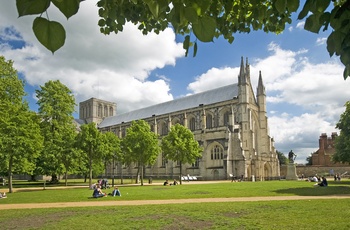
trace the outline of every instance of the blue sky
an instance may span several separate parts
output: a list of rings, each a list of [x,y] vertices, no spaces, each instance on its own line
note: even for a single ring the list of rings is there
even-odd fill
[[[38,43],[31,29],[34,16],[18,17],[14,1],[3,1],[0,10],[0,54],[14,61],[14,66],[26,83],[27,98],[32,109],[37,110],[35,90],[49,80],[59,80],[70,88],[76,97],[77,104],[92,97],[117,102],[117,113],[121,113],[229,84],[236,83],[241,57],[248,58],[250,64],[253,88],[256,89],[259,69],[261,70],[267,94],[267,114],[269,121],[270,135],[274,138],[276,149],[286,154],[292,149],[297,155],[296,163],[304,163],[307,156],[318,149],[318,139],[322,132],[329,136],[336,131],[335,127],[340,115],[344,110],[344,103],[350,99],[349,81],[344,81],[342,75],[343,67],[337,57],[330,58],[326,49],[326,39],[329,32],[314,34],[303,30],[303,21],[293,20],[293,24],[286,26],[286,30],[281,34],[268,34],[261,31],[235,35],[235,41],[231,44],[221,38],[211,43],[199,43],[197,56],[193,58],[191,53],[186,58],[182,46],[182,38],[175,35],[172,30],[168,29],[159,35],[151,34],[144,36],[132,25],[128,24],[121,34],[106,36],[99,33],[96,1],[91,0],[82,2],[78,14],[67,20],[54,9],[48,11],[50,19],[62,22],[66,28],[67,36],[65,46],[53,54]]]

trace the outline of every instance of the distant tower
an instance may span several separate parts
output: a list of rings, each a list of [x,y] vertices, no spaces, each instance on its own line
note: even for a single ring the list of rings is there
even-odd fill
[[[93,122],[97,124],[101,123],[104,118],[116,115],[116,103],[110,102],[95,98],[91,98],[87,100],[79,103],[79,119],[83,120],[87,123],[89,123]]]

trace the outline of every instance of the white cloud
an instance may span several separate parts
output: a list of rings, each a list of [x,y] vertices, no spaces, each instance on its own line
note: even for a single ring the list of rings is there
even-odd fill
[[[233,68],[227,67],[226,67],[218,69],[219,68],[213,68],[209,70],[205,73],[195,78],[196,81],[189,84],[188,89],[192,91],[194,92],[192,93],[197,93],[227,85],[237,81],[237,77],[239,73],[239,67]]]
[[[167,29],[158,35],[151,33],[145,36],[132,23],[127,23],[122,33],[113,34],[106,36],[100,33],[97,25],[98,15],[96,1],[82,1],[78,14],[71,17],[68,21],[56,10],[49,10],[50,19],[60,21],[64,26],[67,32],[66,44],[53,55],[41,45],[37,41],[33,34],[31,27],[33,16],[28,16],[16,18],[15,2],[5,1],[7,6],[0,9],[0,37],[5,41],[22,38],[26,45],[20,49],[13,49],[9,43],[3,42],[0,51],[6,58],[14,60],[14,65],[16,69],[24,74],[27,82],[32,85],[41,85],[49,80],[58,79],[67,86],[75,93],[77,103],[93,96],[118,102],[118,113],[148,105],[173,99],[170,93],[169,80],[164,76],[154,81],[148,80],[150,72],[158,68],[162,68],[167,65],[175,65],[176,59],[184,56],[183,45],[175,42],[175,35],[171,29]]]
[[[327,40],[327,37],[323,37],[321,38],[317,38],[316,42],[316,46],[317,44],[318,46],[326,44]]]
[[[321,133],[328,133],[328,135],[335,131],[335,127],[332,123],[325,120],[324,115],[317,113],[312,114],[308,113],[305,113],[299,116],[284,115],[280,116],[275,116],[273,115],[269,117],[269,121],[270,133],[274,138],[277,150],[287,154],[291,148],[299,156],[295,162],[301,163],[305,162],[306,157],[310,155],[310,153],[315,152],[318,148],[318,139]]]
[[[298,22],[296,26],[296,28],[300,29],[304,29],[305,21],[300,21],[302,22]]]

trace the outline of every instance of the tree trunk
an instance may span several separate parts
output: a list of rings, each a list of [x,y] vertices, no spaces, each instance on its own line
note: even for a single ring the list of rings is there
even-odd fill
[[[90,157],[89,162],[89,188],[91,188],[92,184],[92,160]]]
[[[107,167],[107,161],[104,162],[105,174],[104,172],[106,179],[107,177],[107,172],[108,174]]]
[[[141,174],[140,172],[141,176],[141,186],[143,186],[143,171],[144,169],[142,164],[141,169]]]
[[[67,171],[65,171],[65,186],[68,186],[67,181]]]
[[[59,180],[58,181],[58,176],[55,174],[53,174],[51,179],[51,183],[57,184]]]
[[[34,181],[36,181],[36,177],[35,179],[36,175],[31,175],[31,179],[29,180]]]
[[[123,165],[122,164],[120,165],[121,169],[121,184],[123,184]]]
[[[8,176],[8,183],[9,193],[12,193],[13,192],[12,179],[12,169],[13,159],[11,156],[9,161]]]
[[[182,163],[180,160],[180,185],[182,185]]]
[[[114,187],[114,184],[115,180],[114,182],[115,178],[115,167],[116,169],[115,164],[115,159],[113,155],[113,164],[112,162],[113,165],[112,170],[113,170],[112,174],[113,172],[112,179],[112,187]]]
[[[138,178],[139,180],[140,167],[140,163],[138,163],[137,172],[136,177],[136,181],[135,179],[136,183],[137,185],[139,183]]]

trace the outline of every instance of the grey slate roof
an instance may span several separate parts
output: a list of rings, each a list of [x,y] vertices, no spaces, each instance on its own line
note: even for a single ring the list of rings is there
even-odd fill
[[[85,120],[79,119],[74,119],[75,122],[79,125],[81,125],[86,124]]]
[[[151,115],[160,115],[188,109],[198,107],[200,104],[207,105],[224,101],[231,100],[238,95],[238,84],[232,84],[226,86],[203,92],[184,97],[170,101],[144,108],[121,114],[118,114],[114,116],[105,118],[99,125],[99,128],[102,128],[114,125],[120,124],[123,122],[129,122],[134,120],[138,120],[148,118],[153,116]]]

